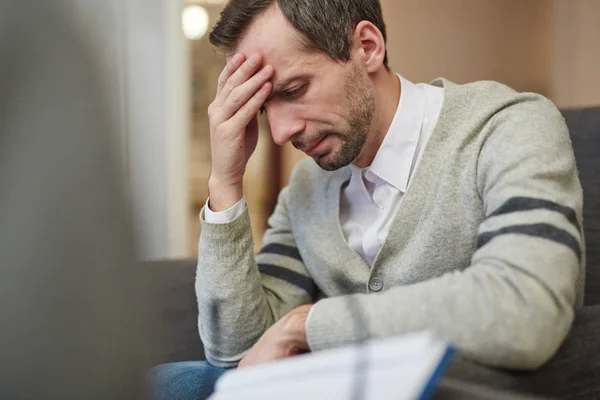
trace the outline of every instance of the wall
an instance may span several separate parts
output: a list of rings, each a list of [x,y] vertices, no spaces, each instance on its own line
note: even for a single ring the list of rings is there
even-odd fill
[[[555,0],[555,30],[553,38],[555,48],[553,56],[552,75],[553,80],[552,97],[559,107],[571,107],[600,105],[600,1],[594,0]]]
[[[549,74],[544,71],[549,55],[549,44],[546,33],[550,30],[549,19],[544,11],[548,2],[544,0],[488,0],[484,1],[470,0],[381,0],[388,29],[388,49],[392,67],[407,78],[417,82],[426,81],[442,76],[459,83],[490,79],[501,81],[520,90],[548,92]]]
[[[127,100],[129,172],[135,224],[141,259],[155,259],[187,256],[187,219],[187,161],[186,154],[189,113],[187,88],[189,87],[187,53],[180,25],[181,2],[170,0],[127,0],[126,94]]]
[[[187,44],[181,31],[181,0],[68,0],[73,18],[78,22],[80,34],[93,37],[93,45],[90,50],[102,73],[104,86],[111,100],[111,110],[119,128],[115,142],[120,146],[127,185],[130,191],[138,244],[138,256],[143,259],[156,259],[187,256],[187,143],[189,128],[189,90]]]

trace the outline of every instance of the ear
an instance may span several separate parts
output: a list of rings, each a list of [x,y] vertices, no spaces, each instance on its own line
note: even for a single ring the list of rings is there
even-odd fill
[[[363,63],[367,72],[372,73],[379,71],[381,68],[385,68],[384,63],[386,52],[386,46],[385,41],[381,32],[373,23],[366,21],[361,21],[357,26],[353,35],[353,47],[352,45],[353,58],[358,56],[357,60]]]

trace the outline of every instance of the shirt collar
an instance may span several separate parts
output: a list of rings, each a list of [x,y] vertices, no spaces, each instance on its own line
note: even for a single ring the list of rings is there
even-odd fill
[[[369,169],[375,175],[401,191],[406,192],[422,126],[424,117],[425,99],[421,90],[413,83],[397,75],[401,85],[401,96],[396,113],[388,131]]]

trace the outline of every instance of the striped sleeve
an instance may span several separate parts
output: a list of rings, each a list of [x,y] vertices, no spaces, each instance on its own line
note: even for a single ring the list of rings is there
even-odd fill
[[[257,266],[261,274],[261,282],[265,291],[273,293],[280,301],[275,317],[279,319],[297,306],[314,302],[317,292],[317,288],[305,266],[300,252],[296,245],[288,218],[287,203],[288,189],[284,188],[280,194],[277,206],[275,211],[269,220],[269,227],[264,236],[264,246],[256,257]]]
[[[516,119],[510,108],[498,114],[494,122],[493,132],[481,152],[478,179],[478,188],[483,201],[486,218],[479,228],[478,248],[473,261],[500,259],[537,279],[555,299],[572,308],[583,303],[583,298],[577,296],[583,283],[585,263],[585,248],[582,225],[583,196],[568,130],[560,113],[549,101],[542,98],[536,101],[512,106],[521,110]],[[522,132],[534,132],[524,136]]]
[[[198,325],[208,361],[219,367],[234,367],[269,327],[291,310],[303,304],[313,303],[318,289],[305,267],[292,233],[287,210],[287,188],[280,193],[277,208],[269,220],[269,228],[265,234],[263,249],[255,257],[248,209],[232,222],[225,224],[211,224],[201,215],[202,230],[200,238],[196,286],[199,316]]]
[[[304,267],[301,255],[296,247],[285,245],[278,243],[271,243],[263,248],[257,258],[262,262],[258,262],[258,268],[262,275],[266,285],[268,285],[269,278],[277,279],[274,282],[280,281],[292,286],[296,290],[301,290],[305,292],[301,295],[309,294],[313,298],[316,293],[316,286],[313,280],[304,271]]]
[[[540,239],[548,245],[561,245],[571,250],[577,258],[578,263],[582,261],[581,226],[578,220],[574,209],[551,201],[537,198],[513,197],[497,210],[491,214],[481,227],[482,231],[478,239],[478,248],[482,248],[497,238],[502,238],[506,235],[522,235],[532,238]]]
[[[519,350],[512,358],[521,360],[521,364],[538,366],[554,354],[568,333],[573,319],[573,309],[583,303],[583,290],[585,271],[585,247],[582,225],[583,196],[568,130],[560,113],[548,100],[541,98],[537,100],[516,104],[497,114],[492,131],[480,154],[478,176],[478,189],[483,202],[485,220],[479,225],[477,249],[472,260],[472,267],[488,284],[489,307],[497,316],[504,315],[506,326],[510,326],[513,332],[503,332],[502,340],[510,350],[510,341],[520,341]],[[501,300],[494,292],[492,282],[501,283],[507,287]]]

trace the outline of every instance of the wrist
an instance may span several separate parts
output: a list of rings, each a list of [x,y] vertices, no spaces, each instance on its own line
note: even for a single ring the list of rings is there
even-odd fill
[[[305,305],[295,309],[287,315],[287,320],[284,326],[285,337],[287,342],[302,350],[309,350],[307,340],[306,323],[308,315],[313,305]]]
[[[224,183],[210,177],[209,180],[209,207],[212,212],[222,212],[228,210],[237,204],[243,197],[243,182],[235,183]]]

